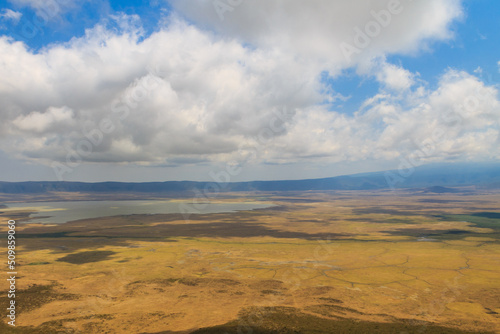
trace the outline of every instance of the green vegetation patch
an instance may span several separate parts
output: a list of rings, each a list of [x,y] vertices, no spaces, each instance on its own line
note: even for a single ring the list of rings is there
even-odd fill
[[[331,298],[325,297],[321,297],[318,299],[324,302],[336,304],[341,304],[344,302],[338,299]]]
[[[94,319],[103,321],[104,320],[110,320],[114,318],[114,316],[107,314],[94,314],[96,315],[85,316],[74,318],[61,319],[57,320],[53,320],[45,322],[38,327],[28,326],[17,326],[15,327],[9,326],[3,323],[0,323],[0,333],[13,333],[11,334],[17,333],[26,334],[24,333],[35,334],[57,334],[55,333],[73,334],[82,333],[74,329],[65,327],[65,323],[70,322],[81,320],[92,320]]]
[[[61,238],[68,237],[67,233],[71,233],[70,232],[62,231],[60,232],[55,232],[39,233],[35,233],[31,234],[20,232],[18,235],[19,238]]]
[[[335,317],[339,315],[347,315],[348,313],[352,313],[360,315],[365,314],[363,313],[351,308],[335,305],[326,304],[322,304],[320,305],[314,305],[306,307],[305,310],[324,316]]]
[[[81,252],[67,255],[61,258],[57,259],[57,261],[70,263],[73,264],[82,264],[102,261],[108,259],[112,255],[116,254],[116,252],[110,251],[87,251],[85,252]]]
[[[13,327],[3,322],[0,322],[0,333],[5,334],[64,334],[68,334],[77,333],[76,331],[71,329],[65,328],[58,324],[44,324],[40,326],[36,327],[30,326],[22,326],[16,325],[16,327]]]
[[[446,221],[463,221],[471,223],[481,228],[490,228],[496,230],[500,230],[500,213],[494,212],[477,212],[479,213],[467,214],[445,215],[436,216],[440,219]]]
[[[73,300],[78,299],[78,295],[70,294],[62,294],[54,292],[53,289],[55,285],[36,285],[36,284],[26,289],[16,291],[16,313],[21,313],[30,311],[38,308],[45,304],[58,300]],[[8,305],[7,293],[2,293],[0,299],[0,305]],[[1,330],[0,333],[4,333]]]
[[[500,213],[494,212],[478,212],[480,213],[476,213],[472,214],[472,216],[483,217],[487,218],[500,220]]]
[[[422,222],[420,222],[420,221],[408,219],[409,218],[388,218],[384,219],[380,218],[375,218],[368,216],[361,216],[358,218],[350,218],[345,220],[349,221],[362,222],[366,222],[378,224],[382,224],[411,225],[416,225]]]
[[[385,233],[395,236],[425,237],[429,237],[436,238],[444,240],[452,239],[461,239],[472,235],[476,236],[477,234],[473,232],[469,231],[456,229],[442,230],[437,230],[422,228],[420,229],[397,229],[390,231],[382,231]]]
[[[472,333],[458,329],[448,328],[435,325],[431,323],[423,322],[418,323],[408,320],[398,320],[392,323],[381,323],[340,318],[341,319],[328,319],[303,313],[294,308],[288,307],[255,307],[246,309],[240,314],[240,318],[222,325],[196,330],[191,334],[207,334],[234,333],[273,334],[311,334],[334,333],[352,333],[399,334],[404,332],[415,333],[432,333],[449,334]]]

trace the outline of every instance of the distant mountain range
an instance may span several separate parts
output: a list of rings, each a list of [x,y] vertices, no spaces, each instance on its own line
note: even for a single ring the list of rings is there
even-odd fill
[[[317,179],[295,180],[265,181],[237,182],[226,183],[208,182],[180,181],[132,183],[122,182],[104,182],[94,183],[58,181],[0,182],[0,193],[13,194],[37,194],[56,191],[65,192],[143,192],[152,193],[175,192],[191,192],[197,189],[201,191],[216,189],[218,191],[297,191],[320,190],[364,190],[414,188],[426,188],[426,191],[439,193],[456,191],[447,187],[477,186],[484,188],[500,188],[500,162],[475,164],[470,163],[452,164],[432,164],[414,168],[380,172],[358,174]]]

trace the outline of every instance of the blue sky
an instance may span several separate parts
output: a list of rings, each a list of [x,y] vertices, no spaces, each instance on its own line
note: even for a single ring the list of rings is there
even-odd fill
[[[1,1],[1,7],[22,13],[22,19],[18,22],[3,18],[3,33],[25,43],[35,51],[54,43],[66,43],[74,37],[83,37],[86,29],[93,28],[96,24],[108,20],[109,16],[121,13],[140,16],[144,28],[150,33],[156,30],[159,21],[168,9],[168,4],[150,1],[89,1],[72,4],[68,6],[58,5],[62,11],[53,16],[53,11],[48,9],[37,14],[37,9],[27,5],[26,2],[10,1]]]
[[[222,0],[223,7],[215,8],[214,1],[130,1],[13,0],[0,2],[0,76],[1,113],[3,120],[0,152],[1,172],[4,180],[158,181],[179,179],[210,180],[212,174],[236,165],[242,168],[231,180],[310,178],[397,168],[409,160],[413,165],[437,162],[470,161],[498,161],[499,132],[500,2],[492,0],[444,0],[412,2],[401,0],[395,12],[390,12],[391,0],[370,1],[362,0],[355,4],[318,1],[318,7],[297,0],[268,2],[261,0],[230,5]],[[359,47],[355,41],[357,31],[368,33],[370,24],[378,26],[367,46]],[[373,13],[388,13],[390,22],[385,26],[376,20]],[[341,48],[347,44],[359,50],[347,58]],[[430,141],[433,150],[421,149]],[[454,117],[459,120],[457,124],[446,121]]]

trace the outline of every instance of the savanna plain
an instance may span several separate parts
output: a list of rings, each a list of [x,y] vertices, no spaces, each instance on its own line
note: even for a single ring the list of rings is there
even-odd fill
[[[62,224],[30,224],[30,212],[25,210],[1,212],[2,220],[15,219],[17,223],[17,315],[15,328],[8,326],[6,316],[0,324],[1,333],[300,333],[500,333],[500,190],[470,188],[357,191],[254,193],[226,193],[212,201],[273,203],[272,207],[257,210],[207,214],[165,214],[116,216],[72,221]],[[91,194],[54,194],[52,200],[63,198],[74,200],[96,198]],[[2,279],[0,305],[7,305],[7,282]],[[7,225],[2,223],[2,240],[6,240]],[[35,201],[49,199],[33,196],[24,200]],[[7,259],[6,247],[2,247],[1,257]],[[148,199],[160,198],[152,194]]]

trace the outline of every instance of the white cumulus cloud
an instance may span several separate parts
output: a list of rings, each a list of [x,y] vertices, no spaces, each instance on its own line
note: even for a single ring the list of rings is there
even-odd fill
[[[429,161],[461,158],[500,157],[498,141],[500,110],[497,90],[468,73],[448,69],[435,90],[430,89],[415,78],[419,75],[386,61],[386,54],[410,52],[427,47],[429,41],[451,38],[450,23],[461,15],[460,2],[451,0],[400,2],[401,10],[357,58],[347,61],[339,47],[343,41],[351,43],[356,26],[363,28],[377,15],[391,8],[388,1],[380,1],[373,7],[371,1],[350,2],[277,0],[245,2],[226,13],[222,22],[210,1],[172,1],[174,7],[197,24],[191,24],[174,13],[151,35],[145,36],[137,16],[117,15],[109,20],[118,20],[121,31],[111,30],[103,24],[87,30],[85,36],[60,44],[52,44],[35,53],[22,43],[0,36],[0,118],[0,140],[5,151],[18,157],[48,164],[54,161],[65,163],[75,153],[85,162],[135,163],[141,165],[175,165],[236,160],[258,163],[293,163],[312,160],[330,162],[410,157],[423,146],[430,147],[422,158]],[[324,71],[330,72],[334,81],[345,69],[355,67],[361,75],[374,77],[382,84],[378,94],[369,98],[358,112],[346,113],[323,104],[336,96],[321,80]]]
[[[306,58],[319,60],[334,73],[340,66],[353,65],[358,61],[391,53],[412,52],[424,47],[431,41],[447,39],[452,36],[449,26],[451,22],[463,16],[460,0],[383,0],[374,2],[370,0],[346,1],[312,0],[305,3],[301,0],[275,0],[235,1],[232,10],[223,10],[222,21],[216,0],[169,0],[172,5],[190,19],[210,28],[226,36],[233,37],[260,48],[283,50]],[[358,50],[351,59],[345,55],[341,47],[345,42]]]
[[[0,14],[0,18],[4,18],[3,19],[12,21],[16,24],[18,23],[22,16],[22,13],[8,9],[3,9],[1,13]]]

